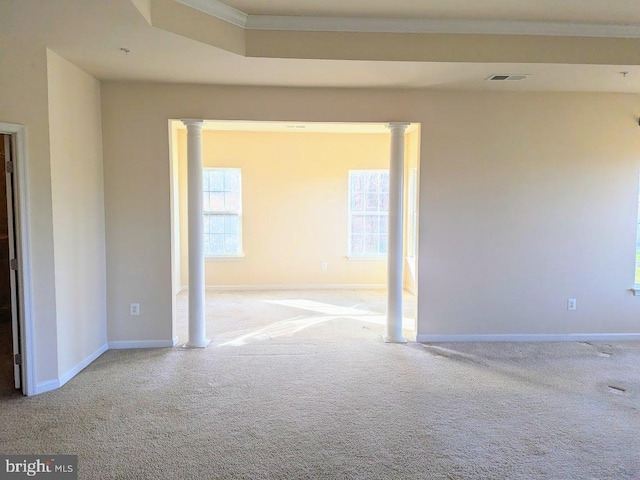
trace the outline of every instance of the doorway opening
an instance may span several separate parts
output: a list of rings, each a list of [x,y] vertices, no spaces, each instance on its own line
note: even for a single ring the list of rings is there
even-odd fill
[[[18,279],[17,275],[18,265],[17,259],[15,202],[14,159],[15,146],[11,135],[5,134],[0,134],[0,390],[5,391],[18,390],[22,391],[21,350],[21,336],[18,303]]]
[[[212,339],[230,343],[247,334],[254,339],[267,329],[271,334],[291,335],[301,330],[346,318],[354,321],[383,327],[386,316],[388,177],[390,158],[390,133],[385,123],[326,123],[207,121],[202,131],[206,305],[207,324],[226,325],[222,337],[218,328],[206,330]],[[173,307],[173,336],[181,344],[186,341],[188,275],[187,196],[187,131],[181,120],[169,120],[171,180]],[[414,271],[417,251],[417,216],[420,125],[414,123],[406,130],[404,146],[403,232],[405,307],[404,327],[408,338],[415,336],[417,279]],[[242,305],[262,305],[265,316],[274,315],[267,323],[240,324]]]

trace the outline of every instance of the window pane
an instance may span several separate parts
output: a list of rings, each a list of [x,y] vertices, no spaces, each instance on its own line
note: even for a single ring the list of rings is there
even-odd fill
[[[365,223],[365,217],[361,215],[354,215],[352,218],[351,233],[361,234],[364,233]]]
[[[203,175],[203,191],[206,192],[210,191],[210,185],[211,171],[204,170]]]
[[[360,193],[364,191],[364,176],[362,172],[351,172],[350,179],[351,183],[350,188],[351,188],[351,192],[356,193]]]
[[[217,192],[215,193],[211,193],[210,196],[210,210],[219,211],[224,210],[224,193]]]
[[[365,235],[365,253],[370,254],[374,254],[378,253],[378,236],[376,235]]]
[[[380,175],[380,186],[379,190],[382,192],[388,192],[389,190],[389,172],[382,172]]]
[[[365,232],[366,234],[370,234],[377,233],[379,225],[377,224],[379,223],[378,216],[370,215],[366,217],[365,224]]]
[[[228,192],[224,194],[225,210],[230,211],[238,212],[240,209],[240,198],[239,193],[235,192]]]
[[[363,194],[359,193],[353,194],[351,206],[352,211],[356,212],[360,212],[364,210],[364,198]]]
[[[210,199],[210,193],[206,192],[204,192],[203,195],[203,210],[208,211],[206,210],[211,210]]]
[[[225,225],[224,229],[226,234],[235,234],[239,233],[239,220],[238,216],[232,215],[225,215],[224,218]]]
[[[379,223],[380,227],[379,228],[379,232],[386,235],[388,232],[388,216],[386,215],[383,215],[379,216]]]
[[[211,246],[210,250],[211,254],[215,255],[219,255],[224,253],[224,235],[218,234],[210,235],[211,242]]]
[[[381,212],[387,212],[389,208],[389,194],[387,193],[381,193],[379,197],[380,201],[380,203],[379,208]]]
[[[377,192],[378,188],[378,178],[379,176],[377,172],[368,172],[370,171],[366,172],[366,180],[365,187],[367,192]]]
[[[204,236],[204,249],[205,255],[206,255],[210,254],[211,248],[211,246],[210,235],[206,234]]]
[[[371,212],[377,212],[378,210],[378,194],[374,192],[367,192],[366,195],[366,211]]]
[[[224,227],[225,229],[224,220],[224,215],[209,215],[210,222],[210,226],[209,233],[219,234],[224,233]]]
[[[384,235],[379,238],[379,253],[386,254],[388,250],[388,238]]]
[[[210,185],[210,191],[224,191],[224,171],[220,170],[214,170],[210,172],[211,176]]]
[[[352,235],[351,238],[351,253],[356,254],[360,254],[364,253],[364,237],[361,235]]]
[[[231,235],[227,234],[228,235],[224,235],[224,249],[225,253],[238,253],[238,235],[232,234]]]
[[[232,192],[240,192],[240,170],[224,170],[225,180],[225,191]]]

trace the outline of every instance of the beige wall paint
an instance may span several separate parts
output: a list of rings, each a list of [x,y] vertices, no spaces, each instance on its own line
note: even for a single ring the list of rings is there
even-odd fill
[[[55,271],[58,356],[58,373],[61,377],[106,343],[106,282],[104,204],[100,96],[100,85],[98,81],[52,51],[47,50],[48,75],[51,178]]]
[[[169,171],[167,119],[184,117],[229,120],[349,121],[362,122],[409,121],[421,122],[418,334],[466,334],[639,332],[640,302],[628,290],[633,286],[640,136],[637,124],[640,96],[617,94],[492,93],[391,90],[276,89],[147,84],[103,83],[103,112],[109,272],[109,329],[120,339],[170,337],[171,313]],[[152,319],[132,324],[127,313],[128,298],[143,296],[153,313]],[[566,298],[578,298],[578,311],[566,311]]]
[[[386,259],[356,261],[347,259],[348,218],[348,171],[354,169],[389,169],[389,134],[245,132],[203,131],[203,163],[205,167],[227,167],[240,168],[242,172],[243,206],[243,259],[232,260],[206,260],[206,285],[378,285],[386,283]],[[182,285],[188,285],[186,150],[186,130],[180,130],[178,134],[180,173],[180,206]],[[328,262],[328,270],[321,270],[321,262]]]
[[[223,49],[241,55],[245,55],[245,36],[244,29],[216,18],[180,3],[170,0],[150,0],[150,14],[151,22],[154,27],[161,28],[179,35]],[[135,0],[138,4],[140,0]]]
[[[3,36],[0,46],[0,122],[26,125],[27,151],[24,166],[27,170],[29,199],[29,226],[31,233],[31,256],[34,336],[33,340],[35,365],[32,366],[36,383],[57,379],[56,320],[56,307],[55,298],[50,168],[49,159],[49,130],[46,50],[44,46],[9,41],[10,37]],[[6,23],[11,36],[12,15],[0,6],[0,15]]]
[[[266,30],[246,30],[246,56],[251,57],[295,58],[349,60],[371,60],[439,62],[511,63],[588,64],[611,65],[637,65],[639,60],[638,53],[640,38],[611,38],[563,36],[480,34],[385,33]]]

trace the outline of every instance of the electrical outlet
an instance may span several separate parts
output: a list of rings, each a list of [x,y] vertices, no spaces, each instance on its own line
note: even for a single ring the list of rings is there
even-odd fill
[[[327,270],[328,268],[328,262],[322,262],[321,265],[321,269],[323,270]]]
[[[140,304],[138,303],[131,303],[130,306],[130,315],[135,316],[139,316],[140,314]]]
[[[567,300],[567,310],[568,310],[572,311],[577,309],[577,300],[571,298]]]

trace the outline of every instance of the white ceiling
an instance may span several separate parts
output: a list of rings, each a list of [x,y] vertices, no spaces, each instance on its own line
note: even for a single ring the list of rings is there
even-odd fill
[[[372,87],[531,91],[595,91],[640,93],[640,67],[618,66],[517,64],[501,65],[462,63],[438,63],[247,58],[152,27],[148,24],[129,0],[9,0],[1,0],[0,5],[0,42],[7,44],[32,43],[48,47],[101,80],[125,80],[233,85],[324,87]],[[510,6],[512,16],[517,9],[521,15],[530,10],[532,18],[541,9],[540,5],[559,5],[557,19],[576,21],[579,16],[594,15],[607,4],[602,18],[612,20],[626,17],[639,23],[640,10],[637,6],[638,0],[624,1],[583,0],[579,2],[564,0],[544,1],[494,0],[481,3],[487,6],[487,12]],[[313,3],[288,0],[228,0],[232,5],[262,12],[269,6],[304,5]],[[442,0],[438,2],[441,12],[471,15],[474,9],[463,5],[479,2]],[[516,74],[521,73],[532,74],[528,79],[520,82],[486,82],[485,77],[501,73]],[[324,13],[341,5],[359,9],[366,3],[360,0],[324,1],[312,4],[321,4]],[[435,8],[436,1],[395,0],[408,8]],[[125,55],[119,47],[131,48],[131,54]],[[630,73],[624,78],[619,74],[622,70]],[[573,18],[563,16],[574,10]],[[372,6],[371,13],[383,7]]]
[[[407,18],[452,19],[465,19],[528,21],[640,25],[640,7],[637,0],[386,0],[320,0],[316,1],[284,0],[224,0],[225,4],[252,15],[316,16],[339,17]]]

